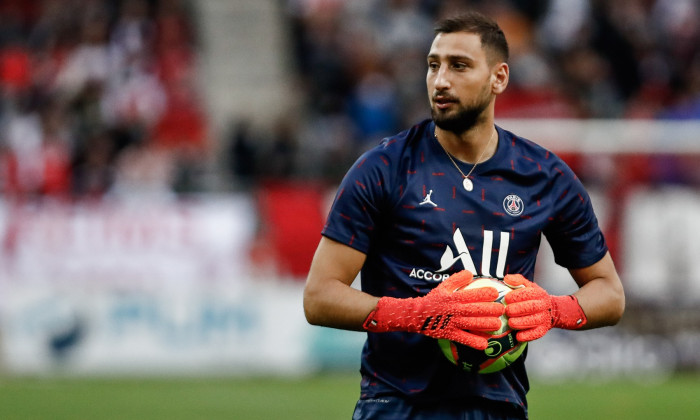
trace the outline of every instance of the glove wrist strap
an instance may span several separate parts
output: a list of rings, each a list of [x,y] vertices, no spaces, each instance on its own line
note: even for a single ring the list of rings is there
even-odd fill
[[[576,297],[572,295],[565,296],[552,296],[552,307],[553,327],[572,330],[581,329],[587,322],[587,318]]]
[[[369,313],[363,324],[363,328],[367,331],[374,332],[407,331],[406,326],[400,325],[408,308],[411,299],[401,299],[389,297],[382,297],[377,304],[374,310]]]

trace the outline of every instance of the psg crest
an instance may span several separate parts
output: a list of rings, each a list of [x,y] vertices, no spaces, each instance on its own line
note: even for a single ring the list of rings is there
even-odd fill
[[[524,204],[521,198],[518,195],[512,194],[506,197],[503,202],[503,208],[509,215],[514,216],[518,216],[522,214],[524,209]]]

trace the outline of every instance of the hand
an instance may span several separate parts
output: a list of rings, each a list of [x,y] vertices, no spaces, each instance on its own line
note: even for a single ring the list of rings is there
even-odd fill
[[[366,330],[372,332],[406,331],[420,333],[430,337],[449,339],[480,350],[487,349],[487,336],[485,332],[497,330],[501,325],[500,317],[504,312],[504,305],[493,301],[499,296],[496,288],[488,287],[455,291],[473,282],[473,275],[467,269],[451,276],[423,297],[399,299],[388,297],[381,298],[376,307],[369,315],[363,325]]]
[[[575,296],[554,296],[550,295],[538,285],[529,281],[519,274],[505,275],[504,282],[515,289],[505,296],[506,307],[505,312],[509,319],[509,326],[519,331],[515,334],[518,341],[532,341],[542,337],[553,327],[568,329],[578,329],[586,325],[586,317]]]

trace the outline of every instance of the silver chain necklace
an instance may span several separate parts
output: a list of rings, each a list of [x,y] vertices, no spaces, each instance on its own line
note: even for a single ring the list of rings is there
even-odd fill
[[[468,173],[465,175],[459,167],[452,156],[444,147],[439,141],[437,136],[437,132],[434,132],[434,136],[436,140],[449,159],[462,176],[463,180],[462,182],[463,188],[467,191],[472,191],[474,186],[472,182],[469,177],[475,169],[480,162],[484,155],[486,151],[489,147],[495,136],[497,133],[496,129],[491,136],[486,146],[482,151],[479,157]]]

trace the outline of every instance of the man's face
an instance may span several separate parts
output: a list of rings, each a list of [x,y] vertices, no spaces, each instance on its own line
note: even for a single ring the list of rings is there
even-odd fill
[[[432,117],[438,127],[459,134],[471,128],[479,119],[492,102],[495,96],[492,90],[492,71],[478,35],[464,32],[438,34],[433,41],[427,60],[428,66],[426,81],[430,103]]]

